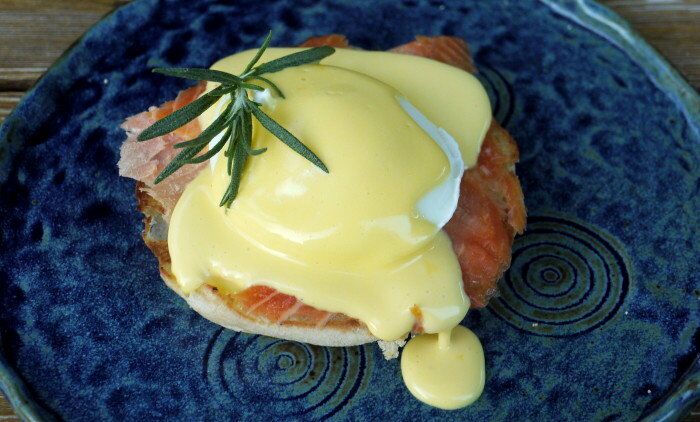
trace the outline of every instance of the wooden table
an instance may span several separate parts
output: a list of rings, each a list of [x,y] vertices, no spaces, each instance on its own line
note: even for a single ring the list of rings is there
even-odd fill
[[[0,0],[0,122],[7,116],[23,94],[63,51],[89,27],[114,8],[127,3],[127,0]],[[609,0],[601,1],[624,17],[685,76],[696,89],[700,89],[700,0]],[[14,421],[18,420],[4,399],[0,394],[0,421]],[[700,405],[686,418],[686,422],[700,422]]]

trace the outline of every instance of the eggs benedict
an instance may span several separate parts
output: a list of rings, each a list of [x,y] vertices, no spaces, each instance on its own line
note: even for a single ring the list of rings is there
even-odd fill
[[[464,70],[470,63],[465,44],[448,37],[420,38],[392,53],[339,49],[318,63],[308,63],[265,74],[244,99],[231,94],[218,96],[199,117],[178,130],[140,144],[134,139],[162,116],[221,91],[222,82],[210,81],[182,93],[174,102],[128,119],[124,126],[129,136],[122,149],[120,173],[139,180],[137,197],[146,216],[144,238],[159,259],[164,280],[199,313],[226,328],[328,346],[343,346],[379,341],[390,356],[409,334],[418,335],[406,345],[401,363],[403,378],[412,394],[428,404],[447,409],[463,407],[479,397],[485,380],[483,349],[473,332],[458,325],[471,307],[482,307],[495,290],[495,283],[509,264],[512,237],[524,228],[525,214],[519,183],[513,171],[518,151],[510,136],[492,120],[488,97],[476,78]],[[181,167],[164,185],[152,182],[177,157],[174,145],[200,135],[236,107],[237,101],[254,102],[247,147],[241,141],[232,146],[262,153],[232,166],[233,149],[204,162]],[[257,55],[252,49],[220,60],[211,67],[222,74],[244,75]],[[268,117],[299,139],[318,162],[290,147],[269,124]],[[258,59],[266,64],[303,50],[268,47]],[[423,57],[435,53],[435,40],[460,67]],[[237,171],[241,172],[233,201],[221,207]],[[346,44],[343,37],[310,39],[309,44]],[[208,141],[209,152],[222,148],[223,131]]]

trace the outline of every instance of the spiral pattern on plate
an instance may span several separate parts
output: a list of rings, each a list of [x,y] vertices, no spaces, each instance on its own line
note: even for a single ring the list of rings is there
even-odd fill
[[[579,335],[600,327],[612,318],[620,308],[629,289],[630,279],[627,262],[621,243],[609,234],[573,219],[549,216],[533,216],[528,218],[528,226],[525,234],[517,239],[513,248],[512,263],[499,286],[500,296],[494,299],[489,306],[491,311],[514,327],[542,336],[563,337]]]
[[[494,117],[503,127],[507,127],[513,115],[514,109],[514,94],[512,86],[500,71],[490,66],[479,64],[479,72],[476,76],[480,79],[490,99],[493,108],[492,112]]]
[[[351,347],[324,347],[263,336],[246,334],[220,328],[214,335],[207,348],[204,359],[203,375],[212,387],[220,392],[217,396],[227,399],[224,405],[235,407],[244,402],[247,407],[259,410],[261,414],[274,412],[281,417],[301,417],[305,419],[324,419],[337,414],[367,383],[367,374],[371,367],[371,354],[367,345]]]

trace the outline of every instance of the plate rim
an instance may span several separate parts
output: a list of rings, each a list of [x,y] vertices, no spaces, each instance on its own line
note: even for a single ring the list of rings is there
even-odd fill
[[[682,111],[691,129],[696,135],[700,136],[700,96],[696,90],[674,66],[642,37],[627,21],[606,6],[595,0],[537,0],[556,14],[594,33],[614,45],[647,72],[647,76],[658,88],[672,99]],[[646,421],[657,420],[678,420],[695,405],[700,403],[700,353],[697,353],[690,367],[662,399],[641,418]],[[55,419],[50,410],[45,409],[33,399],[21,378],[6,360],[0,349],[0,388],[13,410],[20,419],[27,421],[42,421]],[[7,143],[9,131],[7,127],[42,83],[48,74],[70,57],[88,35],[116,14],[133,7],[146,0],[135,0],[116,8],[103,16],[92,25],[59,56],[22,96],[22,98],[0,126],[0,143]]]

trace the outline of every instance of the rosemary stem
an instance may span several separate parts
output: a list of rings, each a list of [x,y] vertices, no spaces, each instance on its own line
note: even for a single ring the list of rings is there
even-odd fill
[[[281,71],[286,68],[315,63],[335,52],[332,47],[318,47],[296,52],[258,65],[259,60],[268,46],[272,36],[270,32],[257,52],[240,75],[234,75],[218,70],[195,68],[167,69],[158,67],[154,72],[171,76],[202,81],[217,82],[219,86],[201,96],[191,103],[175,111],[144,130],[138,137],[139,142],[156,138],[172,132],[196,118],[218,102],[221,102],[218,111],[219,116],[195,138],[177,143],[175,147],[180,148],[181,152],[174,158],[156,178],[154,183],[159,183],[186,164],[197,164],[205,161],[222,151],[227,159],[227,172],[231,179],[227,190],[222,198],[221,205],[229,207],[237,195],[244,166],[248,157],[264,153],[266,148],[252,149],[252,118],[254,117],[275,137],[323,171],[328,172],[327,167],[310,149],[292,134],[260,109],[261,105],[249,98],[250,91],[261,91],[265,88],[250,82],[256,80],[263,82],[280,97],[284,99],[284,95],[277,85],[262,75]],[[223,132],[223,136],[212,146],[210,141]]]

